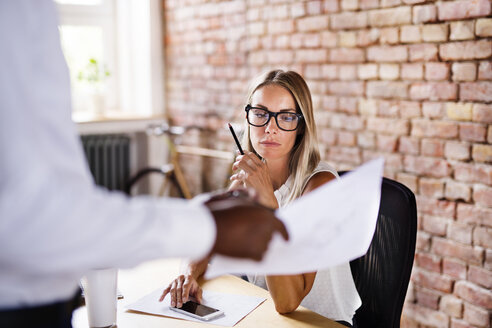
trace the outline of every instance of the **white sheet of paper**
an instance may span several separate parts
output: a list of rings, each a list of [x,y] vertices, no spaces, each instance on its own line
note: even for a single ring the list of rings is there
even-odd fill
[[[203,292],[203,304],[223,311],[224,315],[213,320],[208,321],[204,321],[173,311],[169,309],[170,303],[170,297],[168,294],[162,302],[158,301],[165,287],[163,287],[143,297],[137,301],[127,306],[127,309],[153,314],[188,320],[196,322],[204,322],[217,325],[231,327],[233,326],[267,299],[263,298],[246,295],[227,294],[205,290]]]
[[[226,273],[276,275],[281,274],[297,274],[316,271],[348,262],[365,254],[371,242],[375,229],[379,209],[384,159],[377,159],[363,165],[355,170],[346,174],[339,180],[330,182],[299,198],[283,208],[278,209],[276,215],[285,223],[291,239],[286,243],[277,233],[273,238],[262,261],[244,260],[235,259],[223,256],[215,256],[206,273],[206,278],[212,278]]]

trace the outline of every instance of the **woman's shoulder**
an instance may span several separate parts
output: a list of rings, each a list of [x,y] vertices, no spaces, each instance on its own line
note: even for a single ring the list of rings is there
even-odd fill
[[[337,178],[339,178],[339,176],[336,170],[331,165],[326,162],[320,161],[317,166],[312,172],[310,175],[310,177],[320,172],[327,172],[331,173]]]
[[[306,178],[303,183],[302,190],[304,192],[309,183],[310,187],[311,187],[315,188],[333,179],[333,175],[337,179],[339,179],[339,176],[336,170],[332,166],[325,162],[320,162],[317,166]],[[330,173],[328,174],[319,174],[321,173]],[[313,189],[309,188],[307,189]]]

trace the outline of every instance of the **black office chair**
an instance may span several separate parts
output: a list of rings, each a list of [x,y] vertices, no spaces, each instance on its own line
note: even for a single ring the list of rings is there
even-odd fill
[[[354,318],[358,328],[391,328],[400,327],[400,320],[414,259],[417,227],[417,214],[415,197],[412,191],[402,184],[387,178],[383,178],[380,207],[374,236],[368,250],[365,255],[350,262],[351,269],[355,284],[362,301],[362,305],[356,312]]]

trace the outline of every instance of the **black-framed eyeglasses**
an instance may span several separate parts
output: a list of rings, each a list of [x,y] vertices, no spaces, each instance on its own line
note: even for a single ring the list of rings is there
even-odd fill
[[[299,125],[299,122],[303,119],[303,115],[295,112],[272,112],[264,108],[254,107],[248,104],[245,108],[248,123],[253,126],[257,127],[261,127],[267,125],[272,117],[274,117],[277,125],[281,130],[288,131],[293,131],[297,129]]]

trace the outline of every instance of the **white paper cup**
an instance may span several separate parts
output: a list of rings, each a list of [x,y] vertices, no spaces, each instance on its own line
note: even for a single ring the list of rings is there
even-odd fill
[[[90,327],[109,327],[116,324],[117,302],[117,268],[111,268],[109,269],[93,270],[88,272],[84,278],[85,281],[84,292],[89,324]]]

